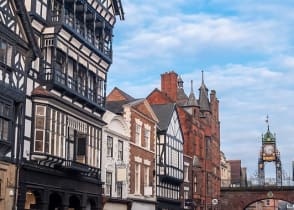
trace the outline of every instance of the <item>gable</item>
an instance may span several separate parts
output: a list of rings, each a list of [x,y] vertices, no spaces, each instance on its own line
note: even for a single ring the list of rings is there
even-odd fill
[[[171,119],[167,130],[167,134],[175,137],[178,141],[183,142],[182,130],[181,129],[180,121],[178,117],[178,115],[175,109],[174,111]]]
[[[24,30],[22,26],[21,21],[16,13],[16,9],[13,3],[12,4],[12,0],[0,0],[0,23],[8,29],[15,34],[17,34],[19,38],[27,42],[27,38],[25,35]]]
[[[171,103],[172,101],[166,94],[161,91],[157,89],[156,89],[150,93],[147,97],[147,101],[151,104],[162,104]]]
[[[150,110],[146,107],[144,103],[140,103],[132,107],[135,109],[139,112],[143,114],[149,118],[153,120],[154,116],[150,113]]]
[[[107,99],[107,101],[126,101],[133,100],[134,98],[124,92],[116,87],[108,94]]]

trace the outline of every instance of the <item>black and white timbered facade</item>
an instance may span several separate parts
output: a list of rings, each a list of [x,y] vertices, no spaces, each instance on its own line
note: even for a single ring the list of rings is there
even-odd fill
[[[15,209],[16,205],[15,197],[17,193],[18,174],[21,163],[20,162],[21,158],[25,127],[25,117],[26,97],[28,72],[30,71],[32,61],[41,56],[41,54],[34,37],[33,30],[30,24],[29,19],[22,1],[10,0],[0,0],[0,209]]]
[[[157,135],[156,164],[156,171],[157,185],[156,189],[157,197],[157,209],[160,210],[165,209],[172,210],[181,209],[180,187],[183,181],[183,137],[178,115],[175,104],[171,103],[171,104],[156,105],[152,105],[152,108],[156,114],[159,120]]]
[[[105,104],[107,73],[112,61],[112,31],[118,14],[122,20],[124,15],[120,0],[0,0],[0,153],[1,159],[13,163],[16,167],[16,176],[20,180],[14,179],[18,184],[12,206],[23,209],[102,209],[102,185],[100,172],[101,164],[101,154],[102,128],[105,124],[102,119],[105,109]]]

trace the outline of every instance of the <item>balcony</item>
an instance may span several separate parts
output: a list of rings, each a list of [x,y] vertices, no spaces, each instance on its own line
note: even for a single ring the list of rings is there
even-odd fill
[[[67,160],[61,157],[56,156],[44,153],[37,152],[33,152],[31,156],[32,160],[36,160],[38,164],[46,167],[53,168],[69,172],[72,172],[79,173],[84,176],[100,179],[101,175],[100,170],[99,168],[96,168],[86,164],[78,162],[74,160]]]
[[[78,102],[87,107],[92,108],[96,108],[100,109],[100,111],[104,112],[105,97],[101,95],[97,94],[97,91],[89,88],[80,82],[71,77],[66,74],[63,73],[58,70],[54,70],[53,68],[47,68],[44,72],[40,74],[41,80],[49,89],[53,89],[53,88],[62,92],[62,94],[69,97],[74,101]]]
[[[51,11],[51,14],[49,22],[54,26],[59,28],[61,24],[66,30],[75,35],[75,38],[84,43],[90,48],[94,51],[100,55],[105,58],[108,63],[112,63],[112,27],[103,20],[98,13],[94,12],[86,7],[80,2],[74,2],[67,1],[64,6],[59,5]]]
[[[81,163],[80,163],[76,161],[69,160],[65,160],[62,165],[63,168],[66,169],[79,172],[86,173],[88,172],[88,167],[89,169],[88,165]]]

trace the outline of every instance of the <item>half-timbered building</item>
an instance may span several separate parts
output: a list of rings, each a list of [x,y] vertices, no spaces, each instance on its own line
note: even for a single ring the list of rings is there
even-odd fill
[[[0,187],[0,208],[9,209],[13,206],[19,209],[102,209],[101,155],[102,129],[105,124],[102,117],[105,111],[105,105],[107,73],[112,61],[112,44],[113,30],[117,14],[122,20],[124,16],[121,0],[28,0],[24,1],[12,0],[0,0],[0,135],[0,154],[1,158]],[[9,199],[5,200],[7,194]]]
[[[23,141],[25,126],[26,90],[26,85],[28,74],[31,68],[31,62],[41,55],[40,51],[35,40],[32,28],[29,22],[29,18],[26,12],[23,1],[1,0],[0,3],[0,209],[14,209],[16,206],[16,200],[18,180],[18,173],[20,168],[21,152],[21,148]]]
[[[156,180],[157,184],[156,188],[157,200],[157,208],[155,209],[161,210],[165,209],[172,210],[180,209],[182,200],[180,196],[180,191],[183,180],[184,161],[183,158],[183,137],[178,114],[175,103],[170,103],[168,104],[153,104],[151,105],[159,120],[157,132],[156,149]]]

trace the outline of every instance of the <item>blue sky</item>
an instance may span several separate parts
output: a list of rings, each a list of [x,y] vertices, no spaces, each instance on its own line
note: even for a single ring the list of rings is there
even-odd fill
[[[241,159],[243,167],[247,167],[249,178],[257,171],[257,163],[261,142],[261,134],[266,132],[267,126],[265,122],[266,115],[269,114],[270,130],[277,135],[277,144],[280,151],[284,170],[289,175],[293,158],[294,142],[294,97],[294,54],[294,15],[293,11],[294,1],[290,0],[279,1],[273,0],[263,1],[245,0],[239,1],[217,0],[171,0],[167,1],[149,0],[122,0],[125,13],[125,21],[117,21],[115,30],[113,47],[114,53],[113,62],[108,75],[108,93],[115,85],[135,97],[141,98],[145,97],[155,88],[160,88],[160,74],[173,70],[183,77],[186,94],[190,92],[190,80],[194,80],[194,91],[199,88],[201,80],[201,70],[205,70],[205,83],[210,90],[216,90],[220,105],[221,137],[221,149],[228,159]],[[266,164],[266,176],[273,176],[275,168],[272,164]]]

